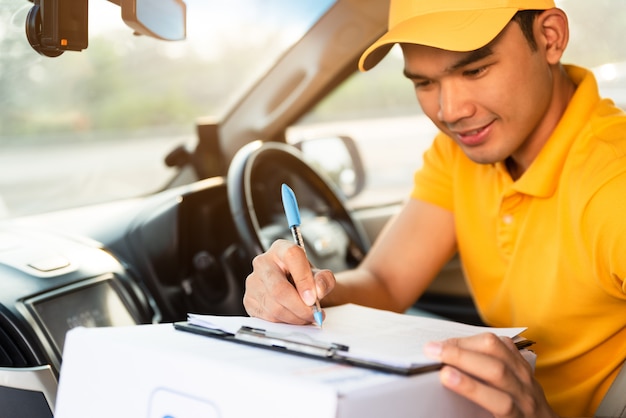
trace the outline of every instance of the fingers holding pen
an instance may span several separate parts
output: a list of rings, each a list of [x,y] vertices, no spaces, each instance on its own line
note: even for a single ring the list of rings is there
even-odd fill
[[[254,270],[248,277],[246,281],[246,291],[244,297],[244,306],[249,315],[276,322],[282,322],[296,324],[308,324],[312,322],[313,318],[311,306],[315,301],[318,291],[324,292],[328,287],[324,281],[327,274],[319,274],[322,278],[322,283],[318,286],[310,265],[302,248],[286,240],[277,240],[266,253],[257,256],[253,261]]]
[[[316,291],[318,299],[321,300],[331,292],[335,288],[336,279],[332,271],[327,269],[319,269],[313,268],[313,272],[315,284]]]
[[[317,299],[321,299],[329,293],[334,287],[335,280],[334,275],[330,270],[324,269],[319,269],[312,267],[308,259],[304,250],[300,247],[287,241],[278,241],[271,247],[276,247],[278,257],[277,262],[282,264],[282,270],[285,276],[287,276],[300,295],[303,302],[309,307],[313,305]]]
[[[290,270],[295,260],[284,261],[284,252],[293,245],[285,241],[276,241],[267,252],[256,256],[253,260],[253,271],[246,280],[246,290],[244,296],[244,306],[249,315],[274,322],[281,322],[297,324],[309,323],[310,309],[306,307],[293,284],[287,278],[292,276]],[[313,275],[309,270],[309,275]]]
[[[290,244],[281,247],[282,255],[278,260],[284,262],[283,267],[284,273],[293,284],[299,293],[302,300],[307,306],[311,306],[315,303],[318,296],[312,269],[307,257],[304,249],[294,244]]]

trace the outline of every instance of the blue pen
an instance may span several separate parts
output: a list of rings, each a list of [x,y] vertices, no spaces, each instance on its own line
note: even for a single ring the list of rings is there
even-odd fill
[[[292,233],[295,243],[306,252],[300,229],[300,215],[296,197],[292,189],[287,184],[282,184],[281,191],[283,205],[289,227]],[[315,322],[321,327],[322,326],[323,316],[319,301],[316,297],[316,301],[313,306]]]

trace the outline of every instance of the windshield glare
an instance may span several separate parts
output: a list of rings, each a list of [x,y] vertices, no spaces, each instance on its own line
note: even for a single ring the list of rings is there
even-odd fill
[[[30,47],[24,29],[26,17],[33,4],[26,0],[0,0],[0,104],[0,219],[142,195],[162,189],[175,173],[163,163],[164,157],[177,145],[194,143],[196,118],[207,116],[219,119],[246,89],[272,65],[273,61],[295,42],[330,5],[330,0],[258,0],[231,0],[223,2],[208,2],[204,0],[187,0],[187,40],[167,42],[136,35],[122,22],[120,7],[106,0],[89,0],[89,47],[81,52],[66,52],[55,58],[42,57]]]

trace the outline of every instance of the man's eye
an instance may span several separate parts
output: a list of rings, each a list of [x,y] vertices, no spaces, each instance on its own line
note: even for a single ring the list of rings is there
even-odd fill
[[[482,74],[486,71],[487,67],[480,67],[478,68],[469,70],[465,70],[463,73],[464,76],[470,77],[474,77],[478,76]]]
[[[431,85],[433,83],[429,80],[414,80],[413,82],[414,86],[416,89],[420,89],[425,88]]]

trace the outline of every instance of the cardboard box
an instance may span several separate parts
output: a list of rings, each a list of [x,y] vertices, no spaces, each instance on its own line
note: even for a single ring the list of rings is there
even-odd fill
[[[228,342],[175,330],[171,324],[109,328],[77,328],[68,333],[65,344],[55,414],[56,418],[140,417],[159,418],[231,418],[254,417],[292,418],[435,417],[488,417],[489,413],[441,386],[436,371],[408,377],[337,364]]]

